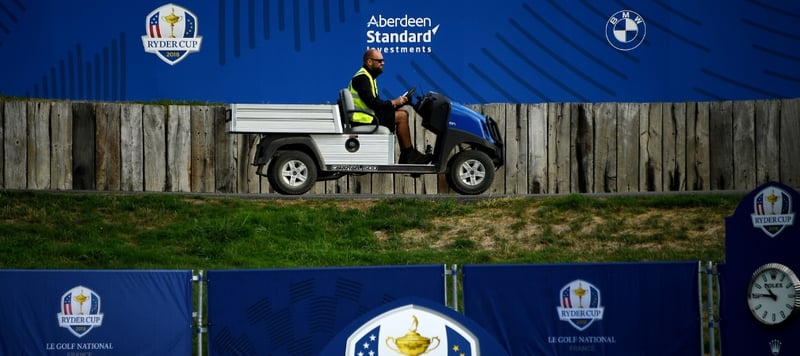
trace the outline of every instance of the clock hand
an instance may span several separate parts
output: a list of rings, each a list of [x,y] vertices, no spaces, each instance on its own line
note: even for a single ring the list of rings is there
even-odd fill
[[[773,301],[776,301],[777,299],[777,295],[770,289],[772,288],[769,288],[767,289],[769,293],[769,297],[773,299]]]

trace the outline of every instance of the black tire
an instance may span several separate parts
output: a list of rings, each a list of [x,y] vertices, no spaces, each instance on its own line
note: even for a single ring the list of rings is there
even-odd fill
[[[274,189],[281,194],[292,195],[298,195],[303,194],[310,190],[316,181],[318,173],[316,163],[307,153],[300,151],[280,151],[273,159],[268,169],[267,176],[269,182]]]
[[[450,160],[447,171],[446,176],[449,186],[458,193],[466,195],[476,195],[484,192],[492,185],[495,175],[495,168],[491,159],[486,153],[478,150],[467,150],[458,153]]]

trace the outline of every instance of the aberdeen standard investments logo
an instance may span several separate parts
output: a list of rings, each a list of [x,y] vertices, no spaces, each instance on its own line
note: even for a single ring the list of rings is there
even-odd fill
[[[64,294],[61,298],[61,311],[58,315],[59,326],[66,328],[73,334],[79,338],[85,335],[95,327],[101,326],[103,319],[103,315],[100,311],[101,301],[99,295],[90,289],[83,286],[76,286]]]
[[[635,49],[643,42],[646,35],[646,24],[642,16],[635,12],[630,10],[621,10],[611,16],[606,23],[606,38],[609,44],[618,50],[625,51],[629,51]]]
[[[152,11],[145,19],[145,27],[146,35],[141,37],[145,52],[154,54],[167,64],[173,65],[185,59],[190,53],[199,52],[203,37],[198,36],[198,23],[196,15],[186,9],[173,4],[166,4]]]

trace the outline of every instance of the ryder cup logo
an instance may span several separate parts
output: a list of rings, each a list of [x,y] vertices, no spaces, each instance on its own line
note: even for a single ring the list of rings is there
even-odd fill
[[[146,36],[141,36],[145,52],[155,54],[163,61],[168,64],[173,65],[185,59],[190,53],[199,52],[202,40],[197,34],[198,28],[197,17],[189,11],[179,6],[172,4],[166,4],[156,9],[145,17],[145,26]]]
[[[646,33],[646,25],[644,19],[636,12],[629,10],[622,10],[611,16],[607,22],[606,27],[606,37],[609,44],[616,49],[623,51],[629,51],[634,49],[640,45],[644,40]]]
[[[564,286],[561,290],[560,294],[561,304],[557,309],[560,320],[568,322],[579,331],[582,331],[589,327],[595,320],[602,320],[604,309],[600,304],[600,292],[595,286],[588,282],[581,280],[575,280]]]
[[[786,226],[792,226],[794,221],[794,213],[792,209],[792,203],[790,194],[782,189],[775,187],[767,187],[759,192],[755,197],[754,202],[754,212],[751,216],[753,226],[757,228],[761,228],[767,235],[773,238],[783,231]]]
[[[85,335],[95,327],[101,326],[104,315],[100,313],[100,297],[92,290],[82,286],[77,286],[65,293],[61,298],[61,313],[58,313],[59,326],[66,328],[73,334],[79,338]]]

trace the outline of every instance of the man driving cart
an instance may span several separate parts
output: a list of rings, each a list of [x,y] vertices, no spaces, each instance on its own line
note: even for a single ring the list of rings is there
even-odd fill
[[[398,163],[403,164],[426,164],[432,162],[432,156],[420,153],[412,144],[409,123],[409,114],[403,107],[408,103],[409,99],[405,94],[391,100],[380,99],[377,84],[377,77],[383,73],[384,59],[380,51],[373,49],[368,49],[363,56],[363,65],[352,78],[348,88],[353,98],[355,108],[374,115],[378,118],[380,125],[387,127],[391,132],[396,133],[401,151]],[[374,118],[368,114],[355,112],[352,119],[353,125],[364,124],[370,124]]]

